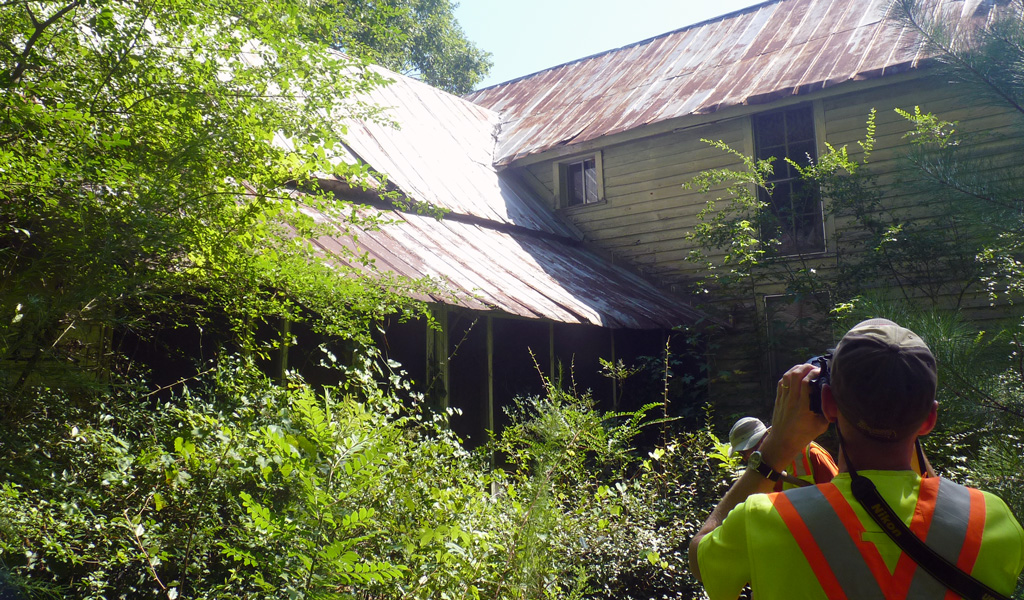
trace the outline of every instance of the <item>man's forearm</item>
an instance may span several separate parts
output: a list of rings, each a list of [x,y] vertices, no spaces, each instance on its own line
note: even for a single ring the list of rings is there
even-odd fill
[[[774,483],[755,471],[746,470],[734,483],[722,498],[713,510],[702,527],[689,544],[689,561],[691,574],[699,580],[701,579],[697,557],[697,548],[702,538],[710,533],[722,523],[730,511],[754,493],[767,493],[772,491]]]
[[[813,440],[827,429],[828,423],[823,416],[810,410],[810,379],[818,374],[818,368],[808,364],[800,364],[788,370],[778,384],[773,415],[773,425],[765,435],[760,445],[761,461],[778,473]],[[697,555],[697,549],[701,540],[723,522],[730,511],[753,494],[770,492],[773,486],[772,482],[757,472],[748,470],[744,472],[728,491],[715,508],[689,546],[689,560],[691,572],[697,579],[701,579]]]

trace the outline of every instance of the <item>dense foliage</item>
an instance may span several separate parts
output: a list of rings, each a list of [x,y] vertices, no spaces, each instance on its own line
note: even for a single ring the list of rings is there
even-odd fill
[[[342,385],[315,389],[294,377],[287,386],[276,385],[243,360],[223,360],[216,369],[165,403],[146,403],[145,388],[127,383],[84,403],[57,390],[34,393],[35,409],[15,427],[0,423],[6,476],[0,488],[0,557],[10,584],[30,597],[103,598],[542,598],[691,598],[698,592],[684,571],[684,546],[723,484],[722,475],[706,458],[717,442],[705,429],[673,438],[641,458],[630,443],[645,421],[644,414],[602,415],[587,400],[550,388],[546,397],[523,399],[513,425],[481,452],[469,453],[451,433],[442,415],[431,415],[401,384],[384,396],[372,370],[346,376]],[[492,469],[493,451],[504,458],[508,470]]]
[[[315,314],[319,330],[366,340],[365,316],[412,306],[393,290],[412,285],[337,266],[325,267],[302,240],[321,231],[299,203],[334,218],[334,235],[377,224],[328,194],[288,192],[289,188],[315,189],[313,178],[329,173],[365,186],[365,168],[339,160],[343,118],[374,118],[375,109],[359,100],[361,93],[385,83],[358,60],[332,51],[314,32],[335,30],[338,19],[298,1],[264,2],[244,6],[231,2],[68,2],[11,2],[0,13],[0,315],[0,367],[10,403],[25,385],[44,380],[50,385],[110,366],[112,331],[145,333],[154,326],[171,329],[182,323],[203,327],[249,351],[256,351],[254,336],[261,325],[280,317],[299,321]]]
[[[549,387],[545,398],[525,399],[512,427],[484,450],[470,453],[395,371],[384,368],[369,344],[378,318],[423,311],[408,293],[431,285],[323,263],[303,240],[324,232],[342,236],[379,224],[315,186],[317,176],[338,176],[354,187],[373,185],[366,168],[341,159],[344,120],[379,116],[359,98],[383,81],[362,60],[392,52],[374,45],[397,27],[419,41],[452,45],[447,2],[315,4],[285,0],[252,4],[67,0],[63,2],[8,2],[0,14],[0,458],[0,595],[33,598],[393,598],[690,597],[696,593],[684,572],[681,550],[721,479],[705,455],[714,442],[707,430],[664,439],[642,457],[633,447],[647,415],[600,415],[588,401]],[[295,375],[271,379],[261,370],[274,347],[289,341],[280,324],[298,322],[324,337],[324,383],[314,386]],[[424,48],[419,74],[469,86],[482,58],[459,81],[446,49]],[[197,359],[165,386],[151,379],[171,364],[164,346],[180,336],[183,354]],[[156,353],[130,357],[118,343],[133,336],[154,342]]]
[[[353,49],[367,53],[372,61],[398,73],[418,78],[431,85],[454,94],[464,94],[473,90],[491,67],[489,54],[480,50],[466,38],[453,13],[455,5],[448,0],[388,0],[384,2],[361,0],[329,0],[328,5],[345,15],[348,21],[336,31],[335,45],[343,49]]]

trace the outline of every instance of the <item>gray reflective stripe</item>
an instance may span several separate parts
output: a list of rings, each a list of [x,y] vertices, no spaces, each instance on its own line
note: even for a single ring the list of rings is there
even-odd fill
[[[970,510],[970,493],[967,488],[946,479],[941,479],[931,523],[926,538],[926,544],[951,563],[956,564],[965,541],[968,529]],[[940,598],[945,594],[946,588],[922,569],[917,568],[907,596],[913,598],[923,598],[927,597]]]
[[[811,453],[808,446],[798,455],[792,464],[793,470],[789,473],[800,478],[804,478],[808,476],[813,476],[813,467],[810,455]]]
[[[792,475],[802,478],[808,476],[813,476],[813,472],[809,472],[805,467],[805,459],[802,455],[794,461],[793,465],[793,470]],[[810,465],[810,460],[807,458],[807,464]]]
[[[884,595],[877,581],[854,542],[848,534],[844,525],[821,491],[816,487],[805,487],[786,492],[786,496],[790,501],[804,522],[829,565],[834,566],[838,564],[839,568],[832,571],[849,600],[884,600]]]
[[[832,506],[816,486],[788,491],[786,495],[809,530],[829,565],[841,565],[840,569],[833,569],[834,575],[849,600],[885,598],[878,583]],[[925,540],[926,544],[955,565],[968,533],[971,497],[968,488],[941,478],[930,526]],[[917,567],[906,598],[943,598],[947,589],[922,569]]]

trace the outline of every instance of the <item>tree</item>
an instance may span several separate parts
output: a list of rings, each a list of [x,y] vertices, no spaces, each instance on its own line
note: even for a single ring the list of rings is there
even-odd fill
[[[944,315],[927,319],[922,328],[931,335],[943,373],[940,392],[945,415],[939,434],[944,445],[937,447],[948,469],[968,481],[1001,494],[1018,516],[1024,512],[1024,498],[1021,494],[1022,450],[1021,441],[1024,437],[1024,370],[1020,350],[1024,335],[1024,317],[1019,308],[1024,286],[1024,244],[1024,171],[1016,158],[1021,152],[1021,129],[1024,124],[1024,2],[1012,0],[1001,7],[997,18],[975,30],[956,30],[918,0],[899,0],[897,20],[917,31],[938,59],[938,75],[956,83],[978,104],[1003,108],[1011,117],[1012,134],[1000,136],[994,133],[965,134],[956,130],[956,124],[928,115],[913,115],[920,135],[910,159],[918,176],[914,183],[927,193],[951,196],[975,218],[980,240],[975,256],[980,280],[993,304],[1003,305],[1008,317],[1001,323],[975,323],[965,315]],[[978,142],[994,140],[1006,144],[1014,158],[1009,164],[986,155]]]
[[[303,239],[319,232],[312,219],[299,210],[300,203],[332,216],[336,235],[350,228],[375,224],[315,186],[317,174],[334,174],[359,186],[367,168],[338,160],[344,118],[375,118],[375,110],[358,95],[386,82],[360,58],[338,53],[319,40],[338,27],[338,17],[293,0],[254,3],[102,0],[9,1],[0,14],[0,301],[0,353],[7,392],[17,392],[45,367],[90,364],[81,346],[95,348],[113,328],[139,330],[156,321],[170,327],[184,320],[202,325],[223,318],[236,341],[251,345],[258,327],[271,319],[315,317],[321,329],[366,338],[366,309],[374,313],[409,306],[383,282],[342,267],[321,265]],[[77,366],[60,373],[81,373]]]
[[[372,61],[394,71],[421,79],[429,84],[454,94],[465,94],[471,91],[487,73],[492,65],[487,52],[482,51],[466,38],[452,12],[457,5],[447,0],[388,0],[384,2],[365,0],[346,0],[335,5],[350,22],[337,31],[336,45],[340,48],[365,52]]]
[[[1019,153],[1021,129],[1024,125],[1024,1],[1012,0],[1001,6],[996,18],[982,27],[958,30],[950,26],[947,19],[933,13],[919,0],[899,0],[895,14],[900,23],[918,32],[925,45],[937,58],[938,76],[954,82],[979,105],[999,107],[1007,112],[1014,132],[1002,135],[984,132],[968,134],[956,131],[956,125],[930,115],[908,115],[917,125],[917,144],[910,158],[919,176],[912,184],[923,188],[926,193],[943,194],[970,208],[969,214],[978,216],[981,229],[987,234],[976,256],[983,269],[981,280],[993,297],[1004,301],[1022,297],[1020,260],[1024,254],[1020,239],[1024,223],[1021,210],[1024,203],[1024,171],[1019,162],[994,160],[978,149],[981,142],[997,141],[1009,145],[1007,154]]]

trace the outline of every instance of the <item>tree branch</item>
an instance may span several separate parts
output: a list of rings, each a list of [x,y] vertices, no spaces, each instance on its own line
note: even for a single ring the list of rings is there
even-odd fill
[[[8,79],[8,87],[13,87],[21,78],[28,67],[28,57],[44,32],[51,26],[67,14],[81,5],[84,0],[75,0],[52,15],[40,24],[30,10],[26,5],[26,10],[35,28],[34,32],[26,42],[24,49]]]
[[[945,43],[934,34],[930,23],[919,21],[916,9],[918,5],[916,0],[905,0],[899,4],[902,14],[899,20],[917,31],[924,39],[927,44],[940,51],[943,56],[953,64],[966,71],[982,83],[990,88],[1009,105],[1019,113],[1024,114],[1024,106],[1022,106],[999,86],[986,74],[980,71],[954,48],[952,42],[954,33],[950,35],[950,43]]]

